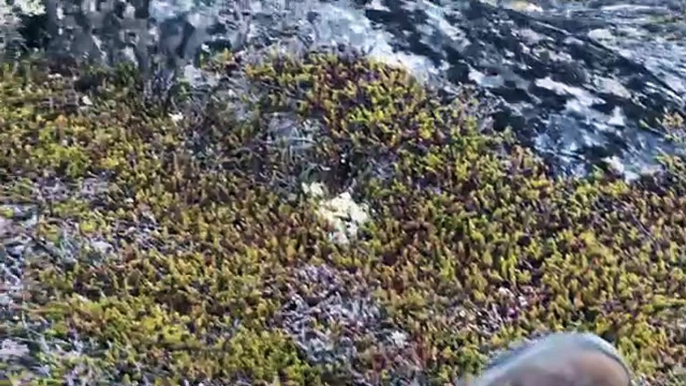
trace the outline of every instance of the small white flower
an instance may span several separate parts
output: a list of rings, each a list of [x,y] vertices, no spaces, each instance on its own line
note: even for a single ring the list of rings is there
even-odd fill
[[[174,123],[177,123],[183,119],[183,114],[179,113],[174,113],[169,115],[171,119]]]
[[[391,339],[396,346],[401,347],[405,346],[407,342],[407,334],[404,333],[400,331],[394,331],[391,335]]]

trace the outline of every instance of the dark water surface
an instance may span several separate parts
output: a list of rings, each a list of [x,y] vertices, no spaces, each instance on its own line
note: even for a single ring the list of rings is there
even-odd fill
[[[289,52],[343,44],[363,50],[373,57],[394,63],[401,63],[425,81],[449,90],[451,84],[473,83],[497,101],[498,107],[492,117],[497,127],[511,126],[523,141],[532,146],[560,172],[578,174],[589,170],[590,165],[610,164],[630,178],[654,165],[654,157],[662,152],[683,155],[683,147],[667,139],[658,121],[668,112],[684,116],[686,83],[686,1],[560,1],[401,1],[393,0],[317,1],[255,1],[129,0],[125,2],[106,0],[63,1],[48,0],[45,14],[25,19],[22,31],[28,46],[48,46],[54,54],[77,54],[111,63],[131,59],[154,76],[168,77],[170,67],[193,79],[196,74],[191,64],[198,53],[228,47],[237,52],[273,46]]]

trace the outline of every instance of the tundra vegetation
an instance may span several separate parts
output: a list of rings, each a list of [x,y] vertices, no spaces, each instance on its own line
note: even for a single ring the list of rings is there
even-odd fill
[[[490,355],[514,340],[542,332],[575,329],[595,332],[615,344],[636,372],[654,385],[676,385],[686,357],[686,216],[686,165],[681,159],[664,156],[660,171],[629,182],[607,171],[580,178],[555,177],[530,150],[518,144],[511,132],[494,132],[479,113],[479,102],[466,90],[451,99],[419,83],[403,69],[368,60],[357,54],[321,51],[300,56],[274,55],[252,62],[226,52],[204,61],[203,68],[219,80],[202,92],[180,82],[165,92],[150,92],[149,85],[132,66],[107,69],[56,62],[36,56],[3,65],[0,75],[0,189],[3,238],[16,240],[0,249],[0,260],[20,262],[23,286],[3,305],[3,348],[12,342],[26,350],[5,355],[0,371],[17,384],[182,384],[342,384],[357,381],[385,384],[415,379],[424,384],[444,384],[481,369]],[[367,218],[345,236],[321,210],[322,202],[344,194],[364,208]]]

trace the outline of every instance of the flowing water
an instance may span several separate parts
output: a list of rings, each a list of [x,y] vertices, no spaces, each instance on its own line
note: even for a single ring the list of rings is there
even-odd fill
[[[160,74],[159,63],[166,69],[184,69],[185,74],[192,77],[192,63],[198,52],[227,48],[237,51],[276,46],[291,52],[341,44],[358,48],[374,58],[404,65],[420,78],[446,89],[452,84],[473,84],[498,103],[492,117],[495,127],[512,127],[523,142],[532,146],[561,173],[584,173],[593,165],[610,165],[630,178],[655,166],[654,158],[661,153],[683,154],[682,146],[667,137],[659,121],[666,113],[684,115],[684,93],[686,89],[686,1],[637,0],[630,3],[615,0],[579,1],[436,0],[432,1],[366,0],[340,1],[278,0],[247,1],[175,0],[85,0],[78,2],[46,0],[45,13],[23,19],[22,33],[27,47],[48,47],[55,54],[72,53],[111,63],[129,59],[151,73]]]

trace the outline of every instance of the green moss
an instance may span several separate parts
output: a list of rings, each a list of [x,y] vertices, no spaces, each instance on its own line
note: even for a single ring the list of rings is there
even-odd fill
[[[68,360],[56,354],[35,354],[35,360],[50,367],[50,378],[59,380],[85,368],[94,368],[100,379],[135,384],[153,377],[159,382],[201,381],[302,384],[341,384],[355,375],[385,383],[408,372],[407,357],[435,384],[480,370],[490,351],[535,331],[577,328],[594,331],[614,341],[638,372],[658,378],[684,364],[684,334],[676,323],[684,314],[685,167],[682,161],[664,158],[662,173],[628,184],[609,175],[570,180],[553,179],[543,163],[505,134],[482,130],[474,114],[479,105],[466,94],[453,101],[441,100],[402,70],[355,57],[312,52],[300,59],[275,57],[260,65],[245,66],[231,54],[209,60],[208,69],[246,78],[258,100],[250,106],[256,119],[239,120],[225,100],[217,97],[198,114],[183,109],[184,119],[175,123],[170,106],[184,107],[182,94],[174,105],[145,97],[143,84],[133,69],[72,69],[71,75],[51,76],[44,62],[28,61],[0,73],[0,165],[3,196],[41,204],[42,212],[34,237],[50,247],[32,252],[28,274],[34,285],[25,306],[32,319],[50,321],[42,333],[59,342],[88,341],[81,355]],[[319,296],[298,279],[297,271],[307,265],[326,265],[338,273],[354,275],[358,288],[336,288],[337,296],[369,292],[383,311],[383,326],[409,333],[407,347],[392,347],[377,331],[349,332],[323,314],[309,328],[352,337],[357,354],[351,361],[318,362],[298,343],[282,313],[296,294],[303,294],[305,304]],[[300,193],[299,183],[321,179],[334,194],[347,189],[372,208],[371,220],[350,244],[336,245],[330,239],[331,226],[317,215],[315,201]],[[295,113],[295,125],[306,119],[320,123],[307,147],[294,147],[270,130],[269,118],[274,112]],[[46,198],[34,193],[57,182],[67,187],[68,194]],[[108,188],[99,193],[84,193],[84,182],[96,178]],[[105,253],[91,246],[94,240],[107,240],[115,253]]]

